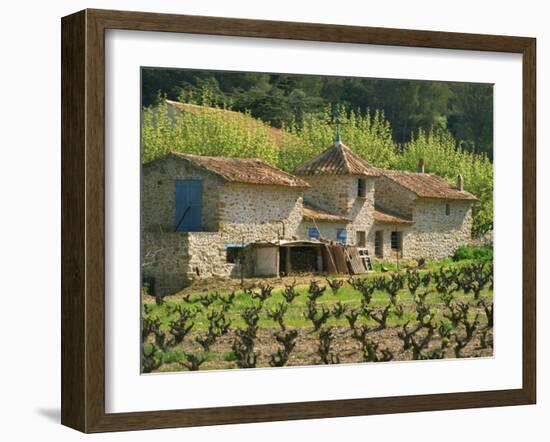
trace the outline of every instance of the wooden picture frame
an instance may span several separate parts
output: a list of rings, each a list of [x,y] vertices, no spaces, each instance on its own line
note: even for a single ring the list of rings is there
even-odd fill
[[[300,419],[530,404],[536,401],[536,169],[536,75],[535,68],[536,42],[533,38],[300,23],[99,10],[84,10],[62,19],[62,345],[62,424],[86,432],[99,432]],[[152,31],[282,39],[501,52],[522,54],[523,60],[523,321],[522,387],[518,389],[291,403],[107,414],[105,410],[105,224],[105,29]]]

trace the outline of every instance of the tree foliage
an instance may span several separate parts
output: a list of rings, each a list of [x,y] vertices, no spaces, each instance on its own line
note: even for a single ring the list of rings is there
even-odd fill
[[[272,164],[278,164],[279,150],[273,139],[269,137],[269,126],[260,122],[251,123],[249,118],[228,118],[224,112],[216,112],[205,106],[197,107],[194,112],[175,112],[167,106],[166,101],[160,101],[157,106],[144,108],[142,116],[142,161],[146,162],[162,156],[171,151],[176,151],[202,155],[236,157],[252,157],[260,159]]]
[[[211,91],[208,98],[209,105],[228,107],[241,112],[248,111],[252,116],[278,128],[295,124],[301,127],[308,119],[309,114],[323,112],[326,106],[338,104],[364,115],[368,109],[379,109],[391,125],[393,140],[397,143],[408,142],[411,133],[422,129],[427,132],[432,128],[448,130],[464,150],[485,154],[492,160],[493,96],[493,86],[488,84],[457,83],[449,82],[332,77],[322,76],[184,70],[147,68],[142,71],[142,90],[143,104],[147,106],[155,104],[159,92],[173,100],[183,97],[185,101],[195,101],[199,104],[208,104],[201,101],[204,89]]]

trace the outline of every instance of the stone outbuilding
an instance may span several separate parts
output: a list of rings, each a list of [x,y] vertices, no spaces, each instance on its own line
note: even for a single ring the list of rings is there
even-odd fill
[[[471,204],[477,198],[462,189],[461,177],[455,187],[434,174],[393,171],[375,168],[357,155],[337,139],[334,144],[318,156],[301,165],[291,174],[255,159],[211,157],[178,153],[174,152],[143,165],[141,198],[142,274],[158,294],[174,293],[196,279],[252,276],[266,277],[298,271],[322,271],[327,268],[323,260],[323,244],[336,243],[355,246],[371,257],[386,260],[413,258],[438,259],[452,254],[459,245],[467,243],[471,235]]]
[[[370,240],[375,257],[382,259],[409,258],[418,258],[439,259],[450,256],[460,245],[468,243],[471,238],[472,217],[471,206],[477,198],[470,193],[463,190],[462,185],[453,186],[443,179],[433,174],[385,170],[381,172],[375,191],[375,222],[370,235]],[[456,181],[461,182],[463,178],[459,176]],[[393,219],[386,216],[392,215]]]
[[[243,260],[241,250],[253,243],[272,242],[293,238],[297,233],[303,217],[303,192],[309,185],[303,180],[256,159],[226,158],[171,153],[142,166],[141,220],[142,244],[142,272],[145,278],[154,279],[155,290],[159,293],[169,293],[180,289],[195,278],[216,278],[255,273],[250,267],[252,258],[247,254],[247,261]],[[258,259],[252,261],[259,263],[259,267],[265,266],[269,253],[273,254],[274,247],[261,247]],[[266,273],[264,269],[258,268],[258,276]]]

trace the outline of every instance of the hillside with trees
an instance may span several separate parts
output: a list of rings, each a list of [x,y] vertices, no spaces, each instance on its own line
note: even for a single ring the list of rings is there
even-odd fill
[[[142,97],[144,106],[154,105],[159,95],[169,99],[231,109],[240,112],[245,112],[275,128],[290,127],[294,125],[301,127],[315,114],[322,113],[327,106],[341,105],[362,117],[372,109],[378,109],[392,127],[392,141],[399,144],[408,142],[418,131],[428,132],[432,129],[448,131],[463,151],[483,153],[492,161],[493,141],[493,87],[489,84],[455,83],[450,82],[398,80],[298,75],[204,71],[147,68],[142,70]]]

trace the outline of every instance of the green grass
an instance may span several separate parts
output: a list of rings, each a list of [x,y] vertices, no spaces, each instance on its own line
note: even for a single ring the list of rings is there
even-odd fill
[[[168,330],[170,321],[175,319],[177,315],[170,313],[170,307],[183,303],[188,308],[195,309],[199,312],[194,319],[194,330],[207,330],[209,323],[206,313],[214,309],[221,309],[222,305],[221,301],[216,301],[206,308],[199,303],[187,303],[181,300],[166,300],[163,306],[158,306],[153,303],[149,303],[151,310],[150,316],[159,318],[161,322],[161,330]],[[313,326],[311,321],[303,316],[307,309],[308,285],[297,285],[296,292],[300,294],[288,305],[288,309],[284,316],[286,325],[290,328],[304,328]],[[362,295],[346,282],[334,296],[329,287],[322,296],[317,300],[318,308],[325,307],[331,310],[338,301],[346,306],[348,311],[352,308],[357,308],[361,306]],[[231,321],[231,328],[242,328],[246,326],[240,315],[247,308],[259,305],[257,300],[252,299],[250,295],[242,291],[237,291],[232,305],[226,315]],[[388,326],[400,325],[415,319],[414,302],[414,297],[406,287],[398,293],[400,303],[404,304],[405,312],[401,318],[392,313],[388,319]],[[282,302],[286,303],[282,293],[283,287],[274,289],[270,298],[266,300],[260,313],[259,328],[274,328],[278,327],[276,322],[267,317],[266,309],[274,309]],[[389,303],[389,295],[384,291],[375,290],[370,306],[383,307]],[[431,284],[428,288],[420,287],[416,293],[421,293],[428,289],[434,292],[429,294],[426,300],[429,305],[443,304],[442,298],[435,292],[434,288]],[[331,316],[326,323],[327,326],[339,326],[348,327],[348,322],[345,316],[338,318]],[[467,294],[459,291],[454,293],[455,298],[469,301],[473,301],[473,294]],[[377,323],[360,316],[356,324],[367,324],[373,326]],[[484,290],[480,293],[484,297],[492,296],[492,291]],[[191,302],[205,293],[191,294]],[[229,293],[219,292],[220,296],[227,296]],[[436,318],[441,319],[440,313],[436,311]],[[318,278],[323,283],[323,279]]]
[[[420,272],[431,271],[438,271],[442,266],[446,269],[460,267],[471,264],[478,263],[482,260],[488,260],[492,259],[492,255],[488,258],[480,258],[475,255],[464,257],[461,254],[459,258],[451,257],[435,261],[426,261],[425,266],[421,269],[419,269]],[[373,268],[377,274],[373,276],[380,276],[385,274],[382,271],[383,268],[390,272],[405,271],[406,267],[412,262],[409,260],[404,260],[398,263],[394,261],[373,261]]]

